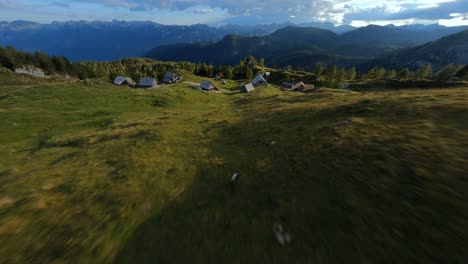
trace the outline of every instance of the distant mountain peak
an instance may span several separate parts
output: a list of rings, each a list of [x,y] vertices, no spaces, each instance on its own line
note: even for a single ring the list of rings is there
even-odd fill
[[[331,23],[312,22],[299,24],[288,23],[260,25],[244,25],[228,24],[218,27],[201,24],[186,26],[164,25],[149,21],[127,21],[123,20],[105,21],[78,21],[56,22],[45,24],[19,20],[10,22],[0,22],[0,45],[5,46],[10,45],[20,50],[30,52],[43,51],[53,55],[64,55],[73,61],[90,60],[115,60],[128,57],[137,57],[142,56],[155,47],[180,43],[188,44],[193,43],[214,43],[220,41],[231,41],[233,45],[241,42],[247,46],[241,48],[252,53],[257,44],[263,46],[261,51],[268,52],[276,48],[268,45],[268,39],[258,37],[267,36],[281,40],[281,45],[291,47],[297,42],[302,43],[296,52],[305,52],[309,55],[314,53],[318,50],[338,45],[344,46],[338,48],[338,55],[356,57],[377,56],[381,55],[383,51],[388,52],[400,48],[412,47],[430,41],[461,31],[463,27],[446,28],[439,25],[432,25],[426,26],[420,25],[396,27],[372,25],[356,29],[348,25],[335,26]],[[256,37],[244,42],[243,38]],[[294,60],[300,59],[297,53]],[[225,35],[236,34],[226,37]]]
[[[406,67],[415,69],[427,63],[431,63],[434,69],[438,69],[448,64],[468,64],[468,30],[465,30],[458,33],[444,37],[438,40],[424,44],[424,45],[402,50],[381,58],[374,60],[367,65],[368,68],[378,65],[390,68],[402,68]]]
[[[330,33],[334,34],[331,30],[323,29],[312,27],[306,27],[292,26],[288,26],[277,30],[273,33],[272,34],[273,36],[287,33],[291,33],[295,34],[300,33]]]

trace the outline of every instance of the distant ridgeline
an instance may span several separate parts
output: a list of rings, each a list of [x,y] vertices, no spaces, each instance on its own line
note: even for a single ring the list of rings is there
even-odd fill
[[[192,42],[215,41],[219,40],[224,36],[231,33],[237,33],[249,36],[260,34],[266,35],[279,28],[279,25],[270,27],[239,27],[235,28],[226,26],[217,28],[204,25],[182,26],[168,26],[150,22],[130,22],[120,21],[106,22],[98,21],[90,22],[86,21],[56,22],[45,24],[23,21],[16,21],[12,22],[0,22],[0,45],[10,45],[24,51],[44,51],[56,55],[64,55],[73,61],[91,60],[96,61],[107,61],[116,60],[128,57],[139,57],[156,46],[184,42]]]
[[[308,23],[297,25],[290,23],[263,25],[225,25],[214,27],[199,24],[187,26],[163,25],[147,21],[114,21],[110,22],[98,21],[72,21],[43,24],[25,21],[0,22],[0,46],[11,45],[19,50],[28,52],[43,51],[49,54],[65,56],[72,61],[113,61],[130,57],[140,57],[157,47],[180,43],[199,43],[218,42],[228,35],[235,34],[243,38],[234,40],[233,44],[239,43],[243,45],[233,47],[232,54],[227,53],[224,57],[213,56],[213,63],[210,57],[203,54],[200,61],[171,57],[154,59],[166,61],[183,61],[200,62],[229,65],[236,65],[239,60],[249,55],[265,58],[269,65],[285,66],[289,65],[300,66],[300,62],[307,66],[314,66],[314,61],[327,62],[341,66],[356,66],[355,61],[361,62],[372,57],[378,57],[389,51],[421,45],[467,29],[468,27],[446,27],[438,25],[377,26],[373,25],[357,29],[349,25],[335,26],[330,23]],[[214,46],[204,50],[218,55],[222,47]],[[181,57],[197,55],[185,50],[173,54]],[[266,56],[271,52],[275,53],[279,48],[283,51],[275,56]],[[325,51],[321,56],[319,50]]]
[[[312,71],[319,65],[346,67],[355,66],[358,70],[366,71],[375,66],[398,69],[407,67],[414,70],[430,62],[436,71],[448,64],[468,64],[468,31],[466,27],[450,28],[432,31],[411,31],[398,28],[381,27],[372,25],[339,35],[331,31],[314,28],[286,27],[267,36],[259,37],[246,37],[238,35],[228,35],[220,41],[215,43],[191,43],[160,46],[150,51],[145,56],[158,60],[201,62],[216,64],[235,65],[243,58],[249,55],[265,59],[266,64],[284,67],[289,65]]]
[[[374,67],[366,72],[360,72],[354,67],[345,68],[334,65],[330,67],[319,65],[315,67],[314,71],[307,72],[299,67],[294,68],[290,66],[267,68],[263,59],[256,59],[253,55],[242,59],[237,66],[227,66],[223,65],[215,66],[211,64],[183,62],[165,62],[144,58],[132,58],[111,62],[87,62],[75,63],[62,56],[50,56],[42,52],[29,53],[18,51],[11,47],[4,48],[0,46],[0,66],[11,70],[26,69],[31,66],[41,69],[45,74],[52,75],[56,74],[67,75],[82,79],[95,78],[106,78],[111,80],[118,76],[126,76],[136,79],[147,77],[162,79],[167,71],[173,71],[182,70],[199,76],[212,78],[217,75],[225,79],[242,80],[250,80],[256,75],[266,70],[272,71],[270,82],[278,84],[287,81],[305,81],[322,86],[340,88],[344,82],[349,82],[357,80],[406,80],[410,79],[443,81],[462,80],[468,80],[468,66],[451,64],[446,65],[435,71],[430,64],[425,64],[413,71],[406,67],[400,70],[388,69],[381,67]]]

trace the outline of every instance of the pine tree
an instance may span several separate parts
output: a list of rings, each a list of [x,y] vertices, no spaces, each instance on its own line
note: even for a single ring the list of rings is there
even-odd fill
[[[45,71],[50,73],[53,72],[54,72],[54,65],[51,59],[46,53],[40,52],[35,52],[35,56],[37,60],[39,65],[35,65],[38,66]]]
[[[418,77],[422,79],[431,77],[433,72],[432,67],[430,63],[429,63],[422,66],[418,69],[416,73]]]
[[[214,66],[210,64],[210,65],[207,66],[207,75],[205,76],[210,77],[214,77]]]
[[[323,76],[326,71],[325,67],[322,65],[318,65],[315,70],[315,74],[320,77],[321,76]]]
[[[236,67],[234,73],[236,79],[241,79],[245,78],[245,69],[246,71],[244,60],[241,60],[239,64]]]
[[[248,56],[246,59],[246,65],[251,68],[255,68],[257,65],[257,61],[255,57],[253,56]]]
[[[14,70],[15,66],[15,64],[13,56],[5,49],[1,47],[0,48],[0,66],[2,66],[9,69]]]
[[[450,64],[443,67],[443,68],[436,73],[436,80],[441,81],[452,81],[456,75],[458,71],[462,68],[462,66],[452,65],[454,64]]]
[[[326,86],[331,87],[335,87],[336,83],[335,81],[337,76],[337,71],[338,73],[337,66],[335,65],[333,65],[331,69],[327,71],[326,78]]]
[[[378,68],[374,73],[375,78],[378,79],[383,79],[386,75],[386,69],[384,68]]]
[[[468,80],[468,65],[466,66],[465,66],[457,72],[456,77],[462,80]]]
[[[24,65],[25,64],[25,60],[26,58],[25,53],[17,50],[14,47],[10,46],[6,46],[6,51],[10,54],[12,59],[15,66],[15,67],[19,67]]]
[[[398,72],[397,76],[400,78],[404,79],[410,77],[411,71],[407,68],[406,68],[402,69],[402,70]]]
[[[234,77],[234,72],[232,67],[227,67],[225,71],[224,70],[224,74],[225,78],[229,79],[233,79]]]
[[[338,87],[346,78],[346,72],[344,68],[342,68],[338,70],[336,76],[334,87]]]
[[[375,78],[375,74],[378,68],[376,67],[373,68],[367,72],[366,77],[366,79],[371,79]]]
[[[350,68],[346,73],[346,79],[351,81],[356,79],[357,74],[356,71],[355,67],[354,66]]]
[[[53,56],[52,58],[52,62],[54,65],[55,71],[60,72],[66,72],[67,68],[68,61],[63,57],[59,57]]]
[[[397,76],[397,72],[393,69],[391,70],[390,70],[386,72],[386,76],[384,76],[388,79],[395,78]]]
[[[245,80],[246,79],[251,80],[253,77],[253,72],[250,68],[246,70]]]
[[[264,58],[260,58],[258,65],[261,67],[265,67],[265,62]]]

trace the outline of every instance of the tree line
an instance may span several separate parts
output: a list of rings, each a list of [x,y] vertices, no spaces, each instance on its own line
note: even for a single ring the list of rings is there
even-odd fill
[[[243,60],[241,60],[237,66],[232,66],[220,65],[216,66],[212,64],[184,62],[164,62],[146,58],[133,58],[125,59],[113,62],[86,62],[78,63],[84,72],[80,74],[80,78],[85,78],[108,77],[112,79],[118,76],[127,76],[136,80],[142,77],[150,77],[158,79],[164,78],[165,73],[169,71],[185,70],[198,76],[212,78],[217,75],[222,78],[238,80],[243,79],[251,79],[262,70],[257,66],[264,66],[264,59],[258,60],[251,55]]]
[[[408,68],[404,68],[398,71],[394,69],[386,69],[382,67],[375,67],[364,73],[357,71],[355,67],[347,68],[349,69],[339,68],[335,65],[328,68],[321,66],[316,67],[315,72],[321,85],[328,87],[337,88],[341,86],[345,82],[354,81],[383,80],[411,80],[409,79],[441,81],[442,82],[458,80],[463,81],[468,81],[468,65],[458,65],[450,64],[443,67],[436,71],[433,70],[432,65],[428,63],[420,66],[417,70],[413,71]]]
[[[227,79],[250,79],[261,71],[256,66],[264,66],[264,59],[257,60],[252,55],[240,61],[238,66],[228,66],[222,65],[216,66],[211,64],[183,62],[165,62],[144,58],[132,58],[109,62],[71,62],[66,58],[62,56],[50,56],[43,52],[34,52],[34,53],[19,51],[10,46],[4,48],[0,46],[0,66],[9,69],[13,71],[24,66],[34,66],[41,69],[47,74],[51,75],[56,74],[66,74],[80,79],[97,78],[106,78],[113,79],[117,76],[127,76],[137,80],[143,77],[150,77],[158,79],[162,79],[167,71],[175,71],[179,69],[185,70],[199,76],[212,78],[217,75]]]
[[[12,47],[8,46],[4,48],[0,46],[0,66],[14,71],[16,68],[20,68],[24,66],[34,66],[40,68],[44,71],[49,74],[58,73],[71,75],[76,76],[80,66],[71,62],[66,58],[62,56],[50,56],[43,52],[36,52],[32,53],[19,51]]]
[[[251,79],[262,71],[265,66],[265,62],[263,58],[258,59],[250,55],[241,61],[236,66],[216,65],[202,63],[180,62],[165,62],[144,58],[132,58],[111,62],[71,62],[63,56],[50,56],[43,52],[36,52],[32,53],[19,51],[10,46],[4,48],[0,46],[0,66],[13,70],[25,66],[31,65],[42,69],[48,74],[66,74],[80,79],[97,78],[104,78],[113,79],[117,76],[127,76],[137,80],[142,77],[152,77],[158,79],[162,79],[167,71],[175,71],[182,69],[199,76],[211,78],[218,74],[221,78],[238,80]],[[434,72],[431,64],[426,64],[414,71],[407,68],[399,70],[375,67],[366,72],[359,72],[355,67],[347,68],[340,68],[335,65],[328,67],[320,65],[315,68],[314,74],[316,75],[318,84],[322,86],[339,88],[345,82],[355,81],[400,79],[423,79],[439,81],[468,80],[468,66],[449,64]],[[281,68],[286,71],[292,71],[291,65]]]

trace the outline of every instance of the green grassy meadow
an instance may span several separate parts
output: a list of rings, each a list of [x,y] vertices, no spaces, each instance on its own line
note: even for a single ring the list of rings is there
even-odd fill
[[[184,83],[147,90],[120,87],[101,82],[52,83],[0,73],[0,263],[466,263],[468,253],[468,87],[369,91],[354,92],[324,88],[307,93],[283,92],[272,87],[260,88],[250,94],[236,93],[233,82],[224,87],[227,93],[203,93]],[[292,243],[283,247],[276,241],[273,230],[274,223],[281,223],[292,235]],[[236,184],[230,184],[230,178],[236,171],[240,175]]]

